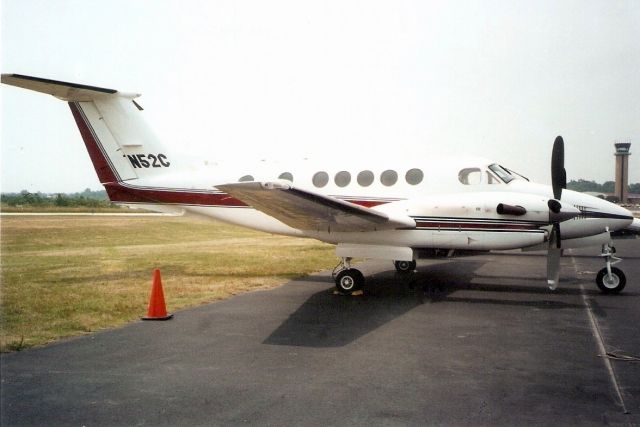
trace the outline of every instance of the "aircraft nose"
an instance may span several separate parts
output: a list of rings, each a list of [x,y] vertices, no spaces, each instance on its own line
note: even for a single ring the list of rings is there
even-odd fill
[[[598,213],[590,213],[586,216],[590,217],[595,214],[595,217],[608,219],[610,224],[609,226],[611,230],[616,230],[626,228],[634,223],[634,217],[630,211],[622,207],[612,203],[607,202],[607,205]]]

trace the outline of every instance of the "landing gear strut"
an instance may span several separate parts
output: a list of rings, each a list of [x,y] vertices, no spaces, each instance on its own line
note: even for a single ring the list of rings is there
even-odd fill
[[[613,255],[616,252],[614,247],[607,244],[602,246],[602,251],[601,255],[604,259],[607,266],[599,271],[596,277],[596,282],[599,289],[606,294],[616,294],[622,291],[626,284],[626,278],[622,270],[611,266],[621,261],[621,259]]]
[[[335,285],[338,291],[342,293],[350,293],[362,289],[364,282],[364,276],[360,271],[354,268],[351,268],[350,264],[351,258],[347,257],[343,258],[334,271],[333,276],[335,280]]]

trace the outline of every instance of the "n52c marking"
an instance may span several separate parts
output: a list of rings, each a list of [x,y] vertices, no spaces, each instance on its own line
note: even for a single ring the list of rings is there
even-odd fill
[[[127,155],[130,162],[134,168],[147,168],[154,167],[152,168],[169,167],[170,163],[168,160],[166,155],[160,153],[158,154],[141,154]]]

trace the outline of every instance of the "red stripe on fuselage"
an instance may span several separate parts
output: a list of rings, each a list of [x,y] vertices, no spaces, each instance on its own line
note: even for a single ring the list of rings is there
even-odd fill
[[[95,139],[93,134],[85,120],[77,104],[73,102],[69,102],[70,108],[82,137],[96,172],[101,183],[116,182],[117,178],[111,169],[108,162],[98,145],[98,141]]]
[[[158,203],[175,204],[230,207],[245,207],[249,205],[225,193],[213,193],[191,192],[187,190],[164,190],[149,188],[139,188],[114,182],[103,184],[112,202],[129,203]],[[369,207],[376,206],[387,203],[381,201],[349,200],[349,202],[362,206]]]
[[[104,186],[111,201],[123,203],[150,203],[173,204],[210,206],[239,207],[247,207],[245,203],[224,193],[207,193],[183,191],[173,191],[153,189],[139,188],[124,186],[119,183],[106,183]]]

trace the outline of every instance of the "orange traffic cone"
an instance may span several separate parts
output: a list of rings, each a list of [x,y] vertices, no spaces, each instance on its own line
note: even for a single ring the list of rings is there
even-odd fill
[[[173,314],[167,314],[161,280],[160,270],[155,268],[153,276],[153,282],[147,316],[142,318],[142,320],[167,320],[172,318]]]

